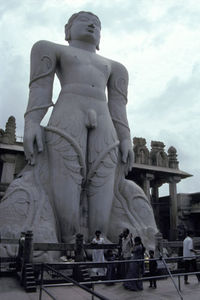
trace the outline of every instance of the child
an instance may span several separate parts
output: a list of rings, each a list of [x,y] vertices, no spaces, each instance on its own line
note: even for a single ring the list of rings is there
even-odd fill
[[[149,266],[149,276],[151,277],[156,276],[157,270],[157,262],[156,260],[152,260],[150,259],[154,259],[154,252],[155,251],[151,250],[149,252],[150,257]],[[156,279],[150,279],[150,284],[149,288],[157,288]]]

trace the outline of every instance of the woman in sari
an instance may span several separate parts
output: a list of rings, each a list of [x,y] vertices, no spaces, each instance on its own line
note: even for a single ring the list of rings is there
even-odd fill
[[[144,261],[134,261],[129,264],[129,266],[128,271],[126,277],[126,279],[130,279],[139,278],[143,276],[144,272]],[[133,256],[132,259],[135,260],[133,259],[137,260],[144,259],[144,256],[145,248],[139,236],[136,236],[134,240]],[[127,289],[134,291],[138,291],[143,290],[143,284],[142,280],[136,280],[132,281],[128,281],[124,283],[124,287]]]

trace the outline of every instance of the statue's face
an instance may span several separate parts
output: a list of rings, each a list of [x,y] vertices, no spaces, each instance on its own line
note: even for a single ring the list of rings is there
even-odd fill
[[[75,18],[73,22],[70,30],[70,34],[71,40],[78,40],[94,44],[96,46],[99,44],[100,38],[101,25],[98,19],[93,15],[86,13],[81,13]]]

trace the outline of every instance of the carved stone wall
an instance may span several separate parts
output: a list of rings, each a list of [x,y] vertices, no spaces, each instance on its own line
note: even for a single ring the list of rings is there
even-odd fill
[[[23,150],[23,144],[19,142],[17,142],[16,137],[16,122],[14,117],[10,116],[6,124],[5,129],[0,129],[0,200],[3,196],[8,186],[19,172],[23,169],[26,163]]]
[[[178,169],[179,167],[179,163],[177,159],[177,151],[172,145],[168,150],[166,154],[165,150],[165,146],[163,142],[159,141],[151,141],[151,151],[149,151],[146,145],[146,139],[144,138],[138,137],[134,137],[133,140],[133,148],[135,155],[135,163],[142,164],[157,166],[171,168]]]
[[[163,167],[169,167],[169,163],[167,154],[165,153],[164,148],[165,146],[163,142],[156,141],[152,141],[151,144],[150,159],[152,165]]]
[[[9,144],[14,144],[16,141],[16,124],[15,117],[11,116],[10,116],[6,124],[5,131],[2,129],[0,129],[0,143]]]
[[[135,157],[135,162],[141,164],[149,164],[150,160],[149,155],[149,151],[147,147],[146,146],[146,139],[144,138],[134,137],[133,140]]]
[[[178,169],[179,167],[179,163],[177,159],[177,150],[172,146],[168,149],[168,153],[169,167],[171,168]]]

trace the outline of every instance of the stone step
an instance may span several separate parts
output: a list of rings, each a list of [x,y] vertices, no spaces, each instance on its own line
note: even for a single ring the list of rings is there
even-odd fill
[[[33,270],[33,267],[31,266],[25,266],[25,269],[28,270]]]
[[[26,276],[33,276],[34,278],[34,273],[32,272],[26,272]]]
[[[27,280],[31,281],[35,281],[35,277],[33,276],[26,276]]]
[[[29,280],[31,281],[27,280],[26,283],[26,288],[28,286],[32,286],[36,285],[36,284],[35,280]]]
[[[36,286],[30,286],[26,288],[25,289],[27,293],[31,293],[36,292]]]

